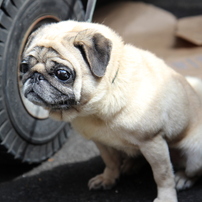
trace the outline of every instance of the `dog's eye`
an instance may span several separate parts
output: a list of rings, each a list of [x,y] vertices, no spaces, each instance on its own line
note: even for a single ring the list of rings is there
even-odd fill
[[[70,79],[71,75],[68,71],[62,69],[58,69],[57,71],[56,69],[55,75],[59,80],[66,81]]]
[[[20,65],[20,72],[25,73],[29,70],[29,64],[24,60],[23,60]]]

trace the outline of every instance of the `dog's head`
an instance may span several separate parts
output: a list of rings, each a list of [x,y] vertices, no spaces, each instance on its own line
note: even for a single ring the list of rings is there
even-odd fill
[[[102,79],[107,71],[107,67],[110,61],[112,48],[112,41],[101,33],[106,32],[110,33],[109,29],[102,25],[93,25],[90,23],[82,23],[71,21],[65,21],[67,22],[54,23],[40,28],[31,35],[24,50],[21,66],[21,72],[23,72],[23,77],[22,81],[23,85],[23,90],[25,97],[35,104],[42,106],[51,111],[57,113],[74,109],[78,111],[77,106],[83,105],[91,99],[95,93],[96,87]],[[102,30],[100,34],[99,28]]]

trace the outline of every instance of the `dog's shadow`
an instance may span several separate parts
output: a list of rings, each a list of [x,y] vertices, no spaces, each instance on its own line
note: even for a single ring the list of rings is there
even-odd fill
[[[89,191],[87,185],[88,180],[92,177],[102,172],[104,165],[100,157],[96,157],[87,161],[78,163],[62,165],[36,175],[28,177],[19,177],[13,181],[8,177],[9,180],[0,184],[0,202],[14,202],[18,201],[23,202],[77,202],[133,202],[150,202],[156,197],[156,186],[153,179],[151,170],[148,165],[144,166],[139,173],[128,176],[122,176],[117,185],[113,189],[105,191],[101,190],[97,191]],[[178,193],[179,201],[193,202],[198,202],[202,201],[201,191],[202,189],[202,179],[192,189]],[[11,168],[15,171],[15,165]],[[6,179],[5,172],[4,174],[4,179]],[[6,174],[10,177],[9,173]]]

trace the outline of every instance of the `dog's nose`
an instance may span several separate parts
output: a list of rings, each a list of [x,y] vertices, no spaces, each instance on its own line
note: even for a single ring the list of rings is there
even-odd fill
[[[45,79],[42,74],[41,74],[37,72],[35,72],[32,77],[35,83],[37,83],[41,80],[44,80]]]

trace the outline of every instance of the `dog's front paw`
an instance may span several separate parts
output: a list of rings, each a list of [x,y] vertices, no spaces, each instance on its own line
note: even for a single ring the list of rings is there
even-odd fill
[[[195,178],[191,178],[187,177],[185,173],[183,172],[177,172],[175,175],[176,188],[178,191],[187,189],[193,186],[197,179],[197,177]]]
[[[105,179],[104,174],[100,174],[89,180],[88,185],[89,189],[92,190],[102,189],[107,190],[112,188],[116,183],[116,179],[112,179],[106,178]]]
[[[170,188],[166,187],[168,188],[162,187],[158,187],[158,194],[157,198],[153,201],[156,202],[178,202],[176,190],[175,188]]]

